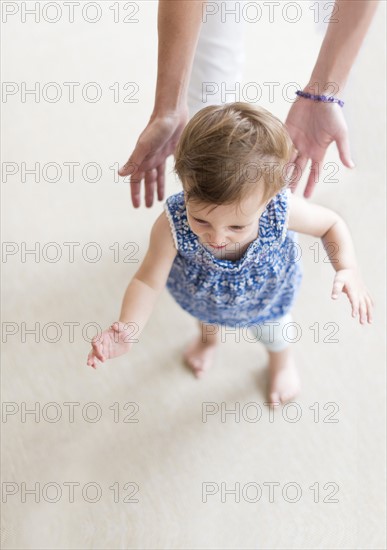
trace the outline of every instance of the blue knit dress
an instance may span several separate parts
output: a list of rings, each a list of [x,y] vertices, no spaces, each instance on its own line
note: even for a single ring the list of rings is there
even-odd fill
[[[177,253],[168,278],[167,287],[172,296],[183,309],[203,322],[235,327],[254,325],[281,318],[291,309],[299,288],[302,277],[302,270],[300,262],[301,255],[296,233],[287,230],[290,190],[286,189],[275,196],[269,203],[260,218],[258,237],[252,242],[239,260],[218,259],[202,244],[190,228],[188,223],[183,191],[170,196],[164,203],[164,209],[169,221]]]

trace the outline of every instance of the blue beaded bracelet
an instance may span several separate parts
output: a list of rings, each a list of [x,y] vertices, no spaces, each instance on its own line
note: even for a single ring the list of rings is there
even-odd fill
[[[344,101],[341,100],[332,96],[318,95],[316,95],[304,92],[300,90],[298,90],[294,93],[299,96],[304,98],[322,102],[333,103],[337,103],[341,107],[345,106],[344,105]]]

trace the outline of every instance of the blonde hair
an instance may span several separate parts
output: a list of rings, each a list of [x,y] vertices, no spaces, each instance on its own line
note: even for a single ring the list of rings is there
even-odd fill
[[[293,145],[285,127],[279,120],[265,109],[241,102],[219,105],[208,106],[196,113],[186,126],[176,147],[174,170],[182,182],[186,201],[192,200],[212,204],[223,204],[238,203],[259,185],[263,185],[263,201],[268,200],[287,186],[287,166],[293,149]]]

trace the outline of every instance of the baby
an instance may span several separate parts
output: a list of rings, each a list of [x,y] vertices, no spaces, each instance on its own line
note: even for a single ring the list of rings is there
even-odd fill
[[[266,347],[269,357],[268,397],[270,405],[277,405],[293,399],[299,391],[300,383],[291,348],[286,326],[292,319],[290,314],[301,280],[301,268],[297,252],[296,231],[317,237],[333,251],[329,257],[336,272],[331,297],[336,300],[341,292],[346,293],[351,304],[353,317],[359,316],[360,323],[372,322],[373,303],[359,273],[348,227],[335,212],[292,195],[289,188],[290,163],[294,150],[286,129],[280,121],[266,110],[246,103],[233,103],[203,108],[190,120],[181,137],[175,152],[175,170],[182,183],[183,191],[169,197],[164,204],[164,210],[154,223],[146,256],[126,290],[119,320],[93,340],[87,364],[95,368],[100,363],[128,352],[149,318],[157,298],[165,286],[182,308],[198,319],[200,332],[184,351],[184,360],[197,376],[201,376],[212,364],[219,339],[219,326],[253,330],[255,335]]]

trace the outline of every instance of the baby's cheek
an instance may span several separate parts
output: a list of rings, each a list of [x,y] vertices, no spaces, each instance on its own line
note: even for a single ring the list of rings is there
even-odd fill
[[[252,242],[256,238],[255,234],[248,231],[244,231],[244,232],[237,233],[235,237],[235,242],[239,242],[242,245]]]
[[[204,232],[203,230],[197,229],[192,229],[193,233],[198,237],[199,237],[199,238],[203,236]]]
[[[197,226],[195,224],[191,223],[190,222],[189,226],[192,232],[198,236],[200,234],[200,230],[198,230]]]
[[[232,242],[236,244],[240,244],[242,246],[246,241],[248,236],[241,234],[235,233],[231,238]]]

